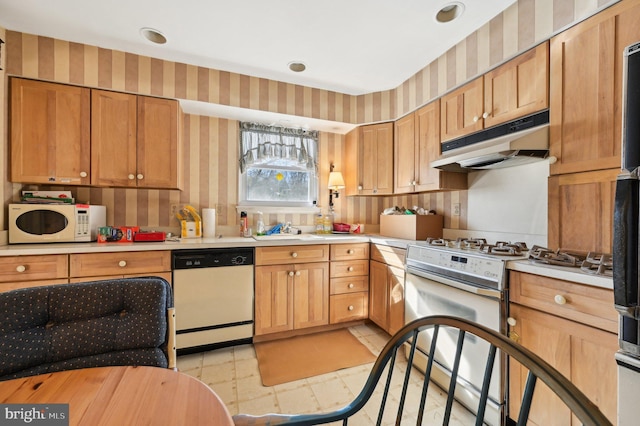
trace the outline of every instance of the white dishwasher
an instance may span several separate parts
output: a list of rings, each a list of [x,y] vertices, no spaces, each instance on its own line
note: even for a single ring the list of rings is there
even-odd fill
[[[176,345],[179,354],[195,352],[252,342],[254,318],[254,248],[224,249],[176,250],[172,254],[174,302],[176,315]]]

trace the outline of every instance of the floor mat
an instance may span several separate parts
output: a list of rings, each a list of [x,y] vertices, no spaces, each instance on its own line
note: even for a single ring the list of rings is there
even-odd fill
[[[353,335],[346,329],[336,330],[254,344],[263,385],[271,386],[331,372],[375,361],[376,356]]]

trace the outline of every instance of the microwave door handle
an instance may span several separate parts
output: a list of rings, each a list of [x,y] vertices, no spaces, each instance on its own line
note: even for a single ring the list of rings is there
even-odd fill
[[[616,183],[613,225],[613,274],[614,302],[618,311],[625,316],[635,317],[638,303],[638,250],[639,192],[639,183],[638,178],[628,174],[619,175]]]

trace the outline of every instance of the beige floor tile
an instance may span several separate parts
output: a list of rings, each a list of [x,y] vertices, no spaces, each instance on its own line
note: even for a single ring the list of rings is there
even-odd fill
[[[339,380],[334,380],[310,384],[310,386],[319,403],[322,410],[325,411],[332,410],[350,403],[355,397],[343,381],[338,379]]]
[[[262,415],[272,413],[281,413],[274,393],[270,394],[243,400],[238,402],[238,411],[243,414]]]
[[[234,357],[236,361],[244,359],[255,359],[256,355],[254,347],[250,344],[247,344],[234,347]]]
[[[236,380],[238,398],[239,402],[246,402],[255,399],[259,399],[266,396],[275,396],[275,393],[272,387],[267,387],[263,386],[259,375],[257,376],[251,376],[239,379]],[[239,408],[243,408],[241,404]]]
[[[235,368],[236,378],[240,379],[248,377],[260,376],[257,359],[252,359],[248,358],[246,359],[242,359],[235,361]]]
[[[223,364],[234,361],[234,348],[223,348],[221,349],[205,352],[203,354],[203,366],[206,366],[219,364]]]
[[[237,390],[235,382],[226,382],[222,383],[207,384],[212,389],[228,407],[231,404],[236,404],[238,398],[237,395]]]
[[[195,368],[201,368],[202,364],[203,354],[201,353],[196,353],[194,354],[182,355],[177,358],[177,366],[180,372],[181,371],[191,370]]]
[[[295,389],[279,391],[276,394],[277,400],[282,413],[291,414],[310,414],[319,413],[321,409],[317,399],[312,391],[310,386],[306,386]]]
[[[202,368],[200,380],[208,384],[208,385],[226,382],[230,382],[234,380],[236,376],[235,363],[233,362],[228,362],[224,363],[211,365],[206,365]]]

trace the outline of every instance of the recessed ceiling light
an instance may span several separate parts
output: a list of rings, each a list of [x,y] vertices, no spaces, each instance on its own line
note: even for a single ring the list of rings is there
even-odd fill
[[[140,33],[142,37],[156,44],[164,44],[167,42],[167,38],[159,31],[155,29],[146,27],[140,29]]]
[[[306,69],[306,65],[304,63],[296,61],[292,62],[291,61],[288,65],[290,70],[294,72],[301,72],[305,70]]]
[[[441,8],[436,15],[436,21],[442,23],[447,23],[452,21],[462,15],[465,9],[464,4],[457,2],[453,2]]]

